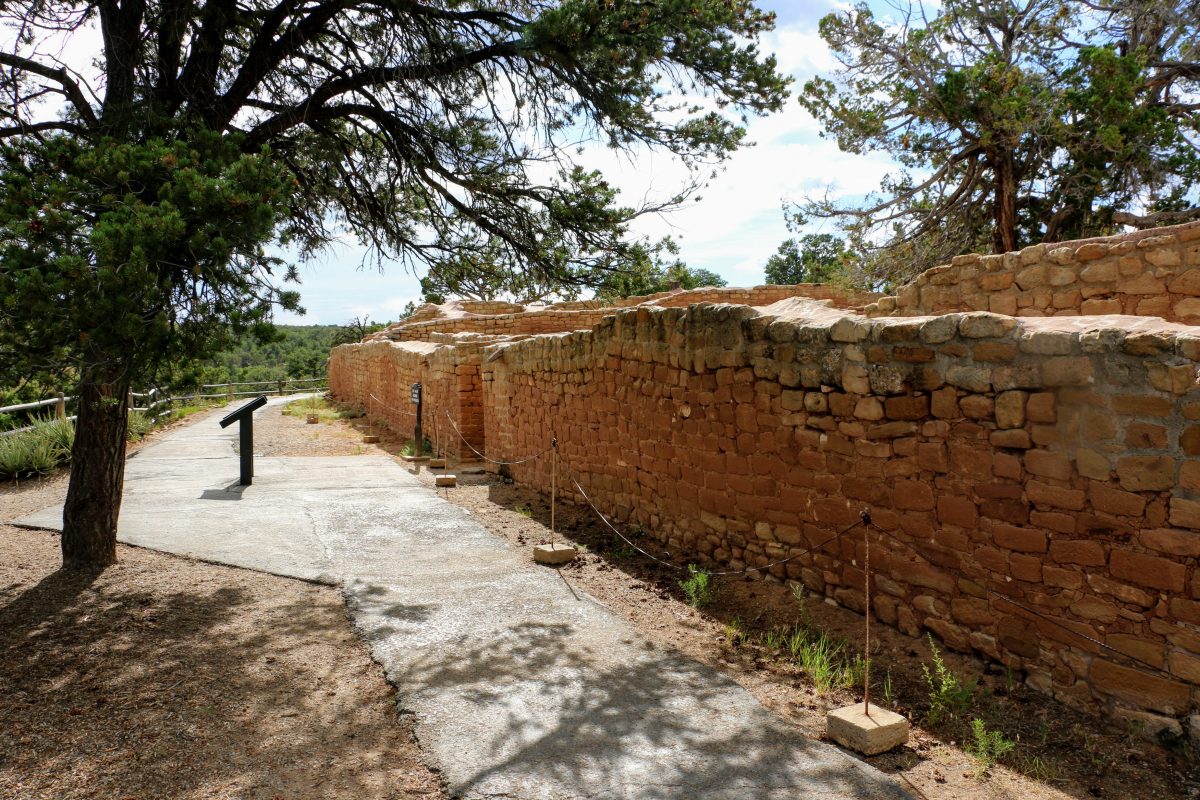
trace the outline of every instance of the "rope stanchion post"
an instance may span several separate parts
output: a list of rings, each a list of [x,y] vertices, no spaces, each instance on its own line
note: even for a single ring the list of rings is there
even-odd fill
[[[864,550],[865,639],[864,688],[864,714],[870,718],[870,691],[871,657],[870,639],[871,625],[871,595],[870,586],[871,582],[870,561],[870,537],[871,519],[868,511],[864,510],[860,515],[863,522]]]
[[[864,681],[864,699],[861,706],[857,703],[829,711],[826,719],[828,736],[843,746],[869,756],[878,754],[902,745],[908,741],[911,726],[908,720],[895,712],[877,707],[872,715],[870,707],[870,685],[871,663],[870,640],[871,615],[870,582],[871,578],[870,561],[870,531],[874,526],[868,509],[864,509],[859,515],[864,537],[865,634]]]
[[[556,498],[558,458],[558,441],[556,435],[552,434],[551,446],[552,450],[551,487],[551,523],[550,527],[551,541],[552,547],[555,543],[556,525]]]

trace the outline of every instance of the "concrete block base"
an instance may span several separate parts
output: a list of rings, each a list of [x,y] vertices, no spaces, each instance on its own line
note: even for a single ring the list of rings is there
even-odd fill
[[[555,565],[571,562],[577,553],[576,549],[566,544],[555,543],[538,545],[534,547],[534,556],[536,563]]]
[[[380,441],[380,437],[377,435],[364,435],[362,441],[365,443],[377,443]]]
[[[403,461],[410,463],[422,464],[426,463],[430,459],[426,456],[402,456]]]
[[[443,458],[431,458],[427,466],[432,469],[443,469],[447,468],[447,461]]]
[[[456,476],[451,474],[444,474],[435,476],[435,487],[453,487],[457,485]]]
[[[902,716],[875,705],[870,706],[870,717],[865,714],[862,702],[830,711],[827,716],[827,736],[845,747],[868,756],[879,754],[904,744],[909,740],[910,722]]]

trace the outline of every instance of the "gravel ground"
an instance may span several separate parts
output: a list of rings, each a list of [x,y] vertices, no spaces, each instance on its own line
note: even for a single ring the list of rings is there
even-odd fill
[[[341,598],[335,589],[119,545],[119,564],[96,575],[61,574],[58,535],[0,525],[0,799],[108,798],[130,800],[169,798],[257,798],[272,800],[446,797],[438,776],[421,764],[409,723],[398,716],[392,690],[347,619]],[[0,520],[7,520],[63,500],[68,476],[64,473],[46,479],[0,486]],[[332,448],[340,437],[312,435],[300,419],[288,436],[265,435],[260,441],[272,448],[293,448],[302,442]]]

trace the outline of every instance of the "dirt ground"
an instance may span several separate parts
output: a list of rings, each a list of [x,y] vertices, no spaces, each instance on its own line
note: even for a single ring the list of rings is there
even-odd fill
[[[982,797],[1045,800],[1068,798],[1200,798],[1200,766],[1197,754],[1185,748],[1165,748],[1142,737],[1137,730],[1081,714],[1025,687],[1020,676],[967,656],[943,652],[946,664],[964,681],[979,680],[968,713],[934,726],[915,725],[907,747],[866,760],[892,775],[915,796],[938,800],[963,800]],[[718,578],[716,601],[699,611],[684,603],[679,583],[682,574],[636,553],[608,530],[589,507],[563,501],[556,514],[560,539],[582,546],[583,554],[559,572],[572,587],[587,593],[636,626],[642,634],[730,675],[771,709],[789,719],[812,738],[823,738],[827,710],[863,700],[861,689],[818,693],[803,672],[789,659],[759,642],[764,632],[805,622],[846,641],[850,652],[863,652],[863,616],[808,596],[799,604],[790,586],[746,576]],[[472,513],[486,527],[521,547],[549,540],[549,497],[482,471],[479,464],[453,466],[460,486],[437,491]],[[913,638],[880,624],[872,627],[873,696],[892,695],[887,705],[919,723],[929,709],[929,687],[921,666],[932,664],[928,640]],[[977,718],[1015,742],[1015,750],[984,774],[966,748],[970,720]],[[405,437],[383,430],[379,446],[397,455]],[[407,466],[431,486],[437,471]],[[382,432],[360,420],[350,421],[360,431]],[[648,537],[637,541],[657,554]],[[735,621],[742,634],[732,633]]]
[[[420,763],[409,723],[397,714],[392,690],[350,624],[336,589],[119,545],[119,564],[97,575],[61,574],[58,536],[0,524],[0,798],[7,800],[89,798],[132,800],[239,798],[271,800],[447,797],[438,776]],[[66,472],[44,479],[0,486],[0,520],[10,519],[63,500]],[[316,440],[301,420],[280,417],[279,427],[269,418],[255,433],[286,430],[260,439],[270,450],[303,441],[310,450],[335,450],[358,437],[339,426],[323,426]]]

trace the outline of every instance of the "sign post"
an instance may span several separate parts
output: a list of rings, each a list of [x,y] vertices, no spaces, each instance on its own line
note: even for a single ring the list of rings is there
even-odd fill
[[[252,400],[220,420],[220,427],[225,428],[237,421],[239,425],[240,485],[251,486],[254,472],[253,467],[253,412],[267,404],[267,397],[263,395]]]
[[[413,452],[415,456],[419,457],[423,455],[422,411],[423,407],[422,384],[419,382],[412,384],[411,391],[411,402],[416,405],[416,418],[414,440],[414,448]]]

